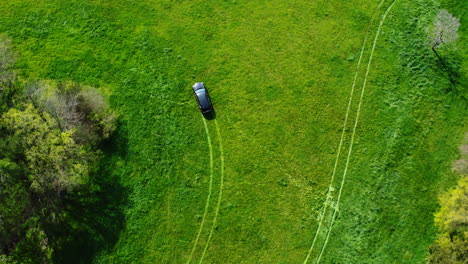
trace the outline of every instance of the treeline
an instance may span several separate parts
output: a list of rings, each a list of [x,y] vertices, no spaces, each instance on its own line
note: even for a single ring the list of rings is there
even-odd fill
[[[106,100],[97,89],[80,85],[72,82],[61,82],[38,80],[19,80],[15,74],[14,68],[16,56],[12,49],[11,40],[0,34],[0,263],[52,263],[64,258],[60,256],[72,243],[78,243],[80,236],[95,232],[92,221],[86,220],[94,215],[87,215],[88,205],[97,201],[100,187],[93,178],[97,171],[97,162],[102,155],[101,149],[103,142],[109,138],[116,126],[116,117],[109,107]]]
[[[438,228],[439,232],[437,239],[430,249],[430,255],[428,259],[428,264],[463,264],[468,263],[468,132],[465,136],[465,142],[460,148],[461,158],[453,163],[453,170],[461,176],[456,187],[443,195],[440,200],[441,204],[441,209],[435,214],[435,223]]]

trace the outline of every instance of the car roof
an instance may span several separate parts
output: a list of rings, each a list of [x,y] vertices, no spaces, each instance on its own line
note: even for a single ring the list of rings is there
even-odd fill
[[[202,109],[206,109],[210,108],[211,104],[211,103],[208,97],[207,93],[205,89],[200,89],[196,91],[196,93],[199,103],[202,108]]]

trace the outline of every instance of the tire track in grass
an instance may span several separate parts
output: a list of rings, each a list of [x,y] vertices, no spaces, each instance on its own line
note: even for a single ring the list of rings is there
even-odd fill
[[[320,230],[323,223],[325,213],[327,206],[330,202],[333,182],[336,172],[338,162],[341,152],[345,132],[350,109],[352,102],[356,80],[358,75],[358,71],[356,71],[351,91],[350,95],[344,123],[338,148],[338,152],[335,161],[333,170],[332,175],[326,196],[326,199],[320,213],[319,221],[320,221],[313,239],[312,245],[310,247],[304,263],[305,264],[307,263],[317,239]],[[363,46],[362,46],[357,68],[359,68],[361,61],[366,41],[365,39]]]
[[[344,137],[347,125],[349,114],[352,103],[354,92],[361,63],[368,37],[368,33],[367,32],[361,48],[359,57],[350,93],[342,131],[338,148],[337,156],[336,156],[333,170],[332,175],[326,196],[326,199],[319,215],[319,221],[320,221],[314,236],[313,241],[310,247],[307,255],[303,263],[306,264],[310,258],[311,254],[316,242],[324,220],[327,206],[329,205],[332,198],[333,184],[337,169],[342,147],[344,141]],[[378,5],[376,9],[378,10],[381,6],[385,0],[382,0]],[[369,25],[370,26],[373,22],[375,15],[374,15]]]
[[[208,128],[207,123],[204,117],[202,116],[203,121],[205,129],[207,140],[209,148],[210,164],[210,173],[209,186],[208,193],[205,205],[204,212],[200,226],[193,246],[188,260],[187,263],[188,264],[190,263],[193,257],[193,255],[196,249],[204,224],[208,210],[210,200],[212,192],[213,178],[214,166],[213,159],[213,155],[211,139]]]
[[[220,176],[220,183],[218,199],[217,204],[215,211],[215,215],[213,221],[209,235],[207,240],[201,257],[199,263],[200,264],[202,263],[207,251],[211,238],[213,234],[219,212],[222,196],[223,187],[224,179],[224,156],[221,136],[218,124],[216,118],[214,121],[215,123],[218,140],[219,144],[220,156],[220,162],[221,166],[220,171],[221,171]]]
[[[349,163],[352,152],[356,131],[361,109],[362,107],[362,103],[366,87],[367,81],[368,76],[370,71],[372,61],[377,41],[381,31],[382,26],[388,14],[397,0],[394,0],[386,10],[379,24],[373,43],[365,75],[361,92],[360,99],[354,125],[349,149],[346,161],[345,170],[344,168],[343,176],[338,195],[336,204],[330,225],[326,238],[319,255],[316,263],[319,263],[329,240],[333,225],[336,218],[336,215],[339,209],[339,204],[341,197],[349,165]]]

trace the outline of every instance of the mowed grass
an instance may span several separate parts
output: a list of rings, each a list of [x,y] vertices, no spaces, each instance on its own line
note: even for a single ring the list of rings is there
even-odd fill
[[[126,224],[117,241],[104,241],[94,263],[186,263],[192,250],[204,213],[210,182],[210,155],[205,127],[190,90],[195,81],[204,81],[209,88],[217,113],[217,121],[207,121],[214,159],[213,187],[203,228],[190,263],[198,263],[202,255],[216,214],[220,189],[222,193],[219,213],[203,263],[303,263],[317,228],[319,215],[329,186],[355,71],[360,72],[342,152],[347,153],[371,44],[381,16],[392,1],[384,1],[381,9],[375,10],[380,1],[215,1],[5,1],[0,3],[0,30],[12,37],[20,57],[18,66],[21,78],[42,78],[74,81],[99,87],[109,94],[112,105],[120,115],[120,125],[112,143],[113,151],[102,161],[103,177],[117,178],[128,191],[128,203],[122,205]],[[466,126],[466,100],[450,84],[427,45],[424,30],[440,6],[436,1],[397,1],[384,24],[374,55],[338,216],[322,259],[322,263],[424,263],[427,247],[436,235],[431,216],[437,208],[437,195],[456,182],[450,171],[450,162],[457,154],[457,145]],[[366,34],[369,38],[360,70],[355,68]],[[345,163],[345,155],[341,155],[337,175],[341,179]],[[69,263],[90,261],[71,256],[62,256]],[[224,181],[221,187],[221,158],[224,162]],[[377,21],[369,24],[374,13]],[[313,258],[320,251],[313,249]],[[331,185],[338,189],[339,181]]]

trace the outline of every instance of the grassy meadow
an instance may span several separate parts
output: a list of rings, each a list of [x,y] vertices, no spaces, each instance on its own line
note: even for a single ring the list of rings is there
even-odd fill
[[[97,87],[108,95],[112,106],[119,115],[119,126],[97,171],[101,179],[121,185],[121,192],[108,194],[121,202],[114,210],[98,210],[96,222],[113,226],[91,235],[92,239],[70,246],[57,260],[65,263],[316,263],[423,263],[436,233],[432,217],[438,206],[438,196],[457,181],[450,169],[467,125],[467,54],[460,43],[466,43],[466,4],[424,0],[272,1],[218,0],[214,1],[124,0],[10,0],[0,2],[0,32],[12,38],[18,57],[17,70],[21,79],[70,80]],[[458,76],[459,83],[451,83],[430,49],[426,32],[439,8],[446,8],[462,21],[458,49],[441,48],[440,52]],[[191,85],[198,81],[206,82],[218,117],[204,123],[192,94]]]

